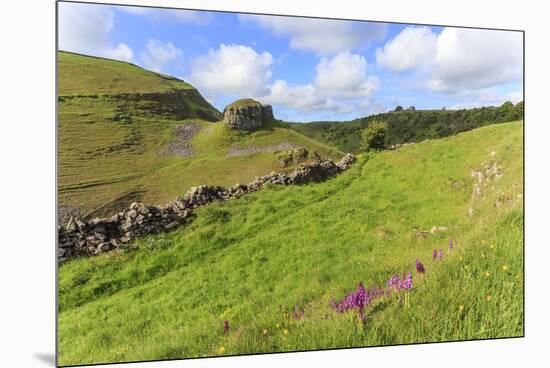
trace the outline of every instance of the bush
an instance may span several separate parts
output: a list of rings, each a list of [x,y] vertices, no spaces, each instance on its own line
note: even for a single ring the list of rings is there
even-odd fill
[[[388,128],[388,123],[379,121],[374,121],[367,126],[367,128],[363,129],[361,133],[361,143],[362,149],[366,151],[377,150],[383,150],[386,146],[385,141]]]

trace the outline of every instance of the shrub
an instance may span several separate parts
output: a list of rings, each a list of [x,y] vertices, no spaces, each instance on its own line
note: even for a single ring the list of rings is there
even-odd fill
[[[367,128],[363,129],[361,133],[361,143],[362,149],[366,151],[377,150],[381,150],[386,147],[385,140],[388,128],[388,123],[379,121],[374,121],[367,126]]]

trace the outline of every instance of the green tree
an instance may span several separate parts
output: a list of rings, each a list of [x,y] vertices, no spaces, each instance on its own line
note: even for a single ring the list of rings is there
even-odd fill
[[[381,150],[385,148],[385,140],[388,129],[388,125],[386,122],[378,121],[374,121],[368,125],[367,128],[363,129],[361,133],[361,143],[362,149],[366,151],[377,150]]]
[[[399,111],[403,111],[404,110],[402,106],[400,105],[398,105],[395,109],[394,111],[399,112]]]
[[[519,102],[514,106],[517,116],[516,118],[519,119],[523,119],[524,111],[524,102],[522,101],[520,102]]]
[[[513,119],[514,111],[514,106],[511,101],[506,101],[498,108],[499,112],[499,114],[502,118],[509,119]]]

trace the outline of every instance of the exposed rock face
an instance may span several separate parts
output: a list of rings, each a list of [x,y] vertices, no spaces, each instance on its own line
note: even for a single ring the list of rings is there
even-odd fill
[[[262,118],[264,122],[272,120],[274,120],[274,116],[273,112],[272,107],[271,105],[262,105]]]
[[[261,127],[264,123],[274,119],[272,108],[270,105],[263,105],[256,101],[251,99],[246,99],[237,101],[227,106],[224,110],[224,123],[232,129],[247,130],[251,130],[255,128]]]
[[[127,247],[136,237],[170,230],[189,221],[193,217],[192,210],[198,207],[206,205],[218,200],[228,200],[258,190],[267,183],[279,185],[289,185],[320,181],[346,170],[357,160],[353,155],[347,154],[338,163],[318,157],[314,163],[301,164],[290,174],[274,172],[268,175],[258,177],[252,182],[248,184],[237,184],[229,188],[205,185],[191,188],[183,197],[162,207],[146,206],[141,203],[132,203],[129,208],[108,218],[97,218],[87,222],[81,221],[78,217],[70,219],[66,225],[59,228],[58,239],[58,260],[62,262],[74,257],[95,255],[115,249]]]

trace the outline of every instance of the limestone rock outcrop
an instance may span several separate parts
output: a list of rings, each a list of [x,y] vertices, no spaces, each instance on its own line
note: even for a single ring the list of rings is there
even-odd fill
[[[224,118],[223,122],[232,129],[245,130],[251,130],[257,128],[274,119],[273,111],[271,105],[264,105],[252,99],[241,99],[227,106],[224,110]]]

